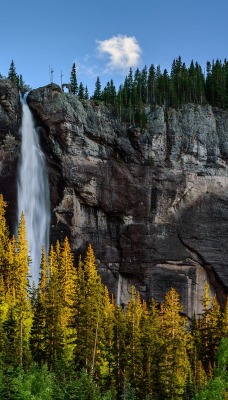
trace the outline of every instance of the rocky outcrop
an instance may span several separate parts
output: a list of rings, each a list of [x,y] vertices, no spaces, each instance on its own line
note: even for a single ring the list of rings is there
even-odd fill
[[[16,186],[17,164],[18,164],[20,149],[20,137],[19,133],[20,127],[21,109],[19,96],[17,87],[8,80],[0,79],[0,190],[7,202],[7,220],[12,232],[15,226],[17,217]]]
[[[207,280],[210,284],[211,292],[216,294],[222,304],[228,291],[228,248],[227,244],[228,228],[228,112],[205,105],[188,104],[178,110],[161,108],[147,109],[147,123],[144,130],[137,126],[129,126],[120,121],[102,104],[90,101],[80,102],[74,95],[63,93],[57,85],[52,84],[29,92],[28,102],[35,115],[48,165],[51,194],[52,213],[51,240],[62,239],[68,234],[75,254],[83,253],[89,242],[94,246],[99,270],[103,280],[114,294],[119,303],[126,303],[130,296],[131,284],[135,285],[146,300],[152,296],[158,301],[162,300],[166,291],[173,287],[179,292],[187,314],[202,313],[200,301]],[[11,127],[15,141],[17,136]],[[6,139],[7,131],[1,137]]]

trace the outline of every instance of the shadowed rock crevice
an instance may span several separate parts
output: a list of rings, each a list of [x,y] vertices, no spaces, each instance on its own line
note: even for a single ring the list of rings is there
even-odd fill
[[[218,300],[221,305],[225,306],[227,293],[227,290],[211,264],[205,261],[201,254],[200,254],[183,240],[179,234],[178,236],[180,241],[189,253],[190,254],[192,259],[201,266],[202,266],[205,271],[206,271],[209,281],[211,285],[214,289],[216,293],[216,296]]]

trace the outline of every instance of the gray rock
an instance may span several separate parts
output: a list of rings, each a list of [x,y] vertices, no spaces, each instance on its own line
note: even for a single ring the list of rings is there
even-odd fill
[[[0,81],[0,191],[7,203],[6,215],[8,223],[12,231],[14,229],[17,217],[16,186],[17,164],[18,164],[20,149],[20,131],[21,111],[20,100],[17,88],[10,80],[2,79]]]
[[[152,296],[158,301],[162,300],[166,291],[173,286],[179,293],[187,314],[202,313],[201,300],[206,281],[210,282],[211,294],[216,293],[222,305],[228,290],[227,244],[228,220],[228,201],[227,197],[228,181],[228,112],[205,105],[188,104],[177,110],[157,107],[153,110],[147,109],[147,125],[143,130],[136,126],[128,126],[121,122],[101,103],[89,101],[80,102],[75,95],[63,93],[57,85],[52,84],[29,92],[28,102],[36,117],[40,129],[41,139],[48,163],[51,193],[52,215],[51,240],[62,239],[68,234],[76,256],[84,251],[89,243],[93,245],[98,261],[98,269],[104,282],[114,294],[119,303],[124,304],[129,300],[132,285],[136,286],[143,298],[148,299]]]

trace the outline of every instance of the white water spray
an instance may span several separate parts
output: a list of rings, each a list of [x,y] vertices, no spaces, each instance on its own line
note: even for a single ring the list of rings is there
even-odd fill
[[[25,215],[27,236],[29,247],[29,255],[31,259],[30,270],[30,283],[34,282],[38,285],[42,245],[48,254],[49,246],[50,205],[49,196],[49,186],[45,158],[40,148],[38,131],[35,127],[33,116],[26,102],[26,97],[22,99],[22,121],[21,132],[22,136],[21,153],[21,157],[18,174],[18,220],[20,219],[22,211]]]

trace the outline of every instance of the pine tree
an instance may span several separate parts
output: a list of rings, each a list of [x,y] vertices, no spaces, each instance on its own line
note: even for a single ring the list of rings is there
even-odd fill
[[[110,103],[113,104],[115,103],[116,97],[116,88],[112,79],[110,81]]]
[[[81,101],[82,100],[85,98],[85,92],[84,94],[85,90],[84,87],[82,83],[83,82],[80,82],[78,92],[78,97]]]
[[[71,71],[70,81],[71,89],[71,93],[72,93],[76,95],[78,92],[78,88],[76,72],[76,65],[77,64],[73,63]]]
[[[6,282],[8,279],[9,270],[8,266],[9,256],[8,252],[9,246],[9,232],[5,217],[6,202],[4,200],[2,195],[0,193],[0,258],[1,262],[0,267],[0,274],[3,278],[3,282],[6,286]]]
[[[74,321],[74,325],[77,331],[75,351],[74,352],[75,363],[78,369],[85,368],[86,371],[92,375],[96,373],[102,360],[99,359],[100,353],[96,350],[99,348],[103,334],[102,322],[103,314],[103,301],[104,289],[95,264],[95,256],[91,245],[89,245],[86,254],[83,264],[80,260],[77,275],[77,283]]]
[[[143,311],[141,321],[141,346],[143,353],[142,367],[143,373],[142,377],[141,384],[140,392],[143,399],[149,396],[156,398],[159,398],[160,393],[159,370],[159,365],[161,352],[163,341],[161,334],[161,321],[157,304],[152,298],[148,306],[143,301]]]
[[[218,351],[218,367],[215,372],[215,378],[210,380],[207,385],[202,386],[194,398],[196,400],[204,400],[219,399],[223,400],[227,399],[228,387],[228,375],[227,371],[228,355],[228,338],[223,338],[220,344]]]
[[[173,103],[172,106],[179,108],[183,103],[183,70],[185,70],[185,64],[183,67],[183,64],[180,55],[178,58],[173,60],[171,71],[171,77],[172,95],[172,99]]]
[[[131,299],[128,304],[126,312],[126,333],[127,341],[126,345],[127,359],[127,368],[126,372],[127,376],[127,379],[131,384],[135,391],[136,395],[140,394],[142,375],[142,368],[143,352],[141,346],[141,321],[143,310],[141,300],[138,292],[136,293],[134,288],[132,288],[132,292]]]
[[[65,364],[70,364],[73,359],[75,344],[76,333],[76,329],[73,325],[73,318],[75,302],[76,292],[76,270],[74,266],[74,261],[69,242],[66,236],[61,251],[61,261],[58,272],[59,274],[59,292],[61,304],[61,308],[60,323],[63,334],[63,356]]]
[[[98,351],[100,351],[101,359],[101,366],[100,368],[102,380],[105,382],[105,387],[108,388],[113,385],[113,371],[114,359],[113,355],[114,337],[114,309],[115,311],[114,298],[110,299],[109,293],[107,287],[105,287],[104,290],[102,319],[101,323],[103,328],[101,333],[100,340],[98,344]]]
[[[51,247],[48,264],[44,250],[42,252],[42,257],[40,279],[38,290],[37,300],[35,306],[35,316],[33,324],[31,344],[34,358],[40,365],[47,362],[51,369],[55,369],[58,363],[62,362],[66,365],[70,365],[73,358],[73,352],[75,345],[76,332],[73,323],[73,319],[76,288],[76,272],[73,263],[73,257],[68,240],[66,237],[62,246],[57,242],[55,248]]]
[[[192,103],[197,101],[197,86],[196,73],[195,68],[194,61],[192,60],[188,69],[189,83],[189,102],[193,102]]]
[[[2,354],[4,350],[5,344],[5,335],[3,327],[5,321],[6,321],[9,308],[9,304],[6,300],[5,289],[3,277],[0,273],[0,354]],[[0,367],[1,369],[1,364]]]
[[[200,104],[204,102],[206,97],[205,88],[205,81],[201,66],[196,62],[195,65],[195,70],[196,88],[197,88],[196,93],[196,102]]]
[[[127,87],[128,100],[131,100],[131,98],[134,82],[133,75],[133,71],[131,67],[130,69],[125,82]]]
[[[155,68],[153,64],[150,67],[148,75],[148,99],[151,104],[154,105],[156,104],[156,79]]]
[[[212,77],[213,98],[213,102],[212,105],[222,107],[222,69],[221,62],[218,60],[216,60],[212,65],[212,74],[211,79]]]
[[[130,123],[134,125],[135,123],[134,117],[133,98],[133,84],[134,86],[133,73],[132,68],[130,68],[128,75],[125,80],[124,85],[124,89],[126,113],[128,119]]]
[[[143,103],[148,103],[148,75],[147,66],[145,66],[142,71],[141,74],[141,99]]]
[[[211,62],[207,61],[206,66],[206,95],[207,101],[211,104],[212,104],[213,98],[212,78],[212,67]]]
[[[9,303],[16,300],[16,282],[15,278],[16,274],[15,272],[16,244],[16,240],[14,236],[8,241],[7,252],[7,257],[5,265],[6,266],[5,271],[3,275],[5,288],[6,298]]]
[[[61,290],[58,272],[60,265],[60,245],[57,241],[55,248],[51,245],[49,256],[49,280],[45,305],[45,326],[44,351],[46,355],[48,361],[48,365],[51,370],[55,369],[58,362],[62,360],[63,352],[63,333],[61,327],[61,319],[62,303],[61,294],[60,290]]]
[[[2,378],[2,384],[0,388],[0,398],[6,400],[21,400],[21,396],[20,396],[18,388],[15,382],[18,376],[18,372],[16,368],[8,367],[10,368],[5,368],[3,369]]]
[[[213,371],[215,367],[216,363],[216,354],[218,346],[222,336],[220,320],[220,308],[215,296],[212,301],[210,294],[209,285],[210,284],[206,283],[205,288],[204,295],[202,298],[203,312],[202,316],[198,322],[198,327],[200,335],[199,357],[206,372],[209,377],[213,377]]]
[[[87,100],[89,99],[89,95],[88,88],[86,85],[84,95],[84,99]]]
[[[136,105],[137,103],[142,101],[142,83],[141,74],[138,68],[137,68],[134,74],[134,78],[132,90],[133,104]]]
[[[101,86],[100,79],[98,76],[95,83],[95,90],[92,98],[95,100],[101,100],[102,98]]]
[[[102,94],[102,98],[104,102],[106,105],[110,104],[110,82],[107,82],[106,86],[105,86],[103,91]]]
[[[162,396],[168,400],[170,399],[174,400],[179,398],[184,392],[186,383],[190,370],[190,365],[187,352],[188,342],[187,323],[184,317],[181,316],[182,308],[179,302],[179,295],[173,288],[166,294],[162,309],[162,330],[161,334],[163,338],[163,344],[161,353],[161,357],[159,365],[159,376]]]
[[[127,340],[126,333],[126,320],[124,311],[121,306],[117,305],[116,304],[114,312],[114,332],[113,355],[113,374],[115,381],[115,386],[117,393],[117,397],[118,399],[122,398],[126,384],[127,380],[126,372],[127,358],[126,344]]]
[[[14,271],[13,281],[14,291],[11,303],[11,308],[9,316],[12,320],[13,324],[15,324],[15,339],[16,349],[15,358],[20,366],[24,366],[31,361],[29,345],[30,332],[32,324],[32,315],[30,299],[29,300],[28,281],[29,260],[28,251],[28,243],[26,235],[26,224],[24,214],[22,213],[19,224],[17,240],[13,242],[15,245],[15,253],[13,265]]]
[[[118,117],[118,119],[121,123],[123,111],[123,87],[121,84],[117,93],[115,104],[115,110]]]
[[[19,83],[19,78],[16,72],[16,70],[15,65],[13,60],[12,59],[10,66],[8,74],[8,79],[10,79],[14,84],[18,85]]]
[[[116,90],[112,78],[109,83],[108,81],[102,93],[102,98],[106,105],[113,105],[115,103],[116,97]]]
[[[47,316],[46,316],[48,300],[47,298],[49,279],[49,269],[47,261],[47,258],[44,247],[42,247],[41,263],[40,274],[40,278],[36,297],[33,303],[33,307],[34,315],[32,327],[31,332],[30,344],[33,360],[40,366],[48,362],[48,361],[45,349],[45,339],[47,328]]]
[[[19,75],[18,80],[18,85],[19,89],[22,94],[23,95],[30,90],[31,90],[31,87],[24,82],[22,75]]]
[[[15,266],[15,277],[16,297],[19,302],[27,301],[28,295],[28,283],[29,261],[30,263],[28,252],[29,251],[28,247],[28,243],[26,235],[26,223],[25,218],[23,213],[22,213],[19,224],[18,231],[18,236],[16,242]]]

